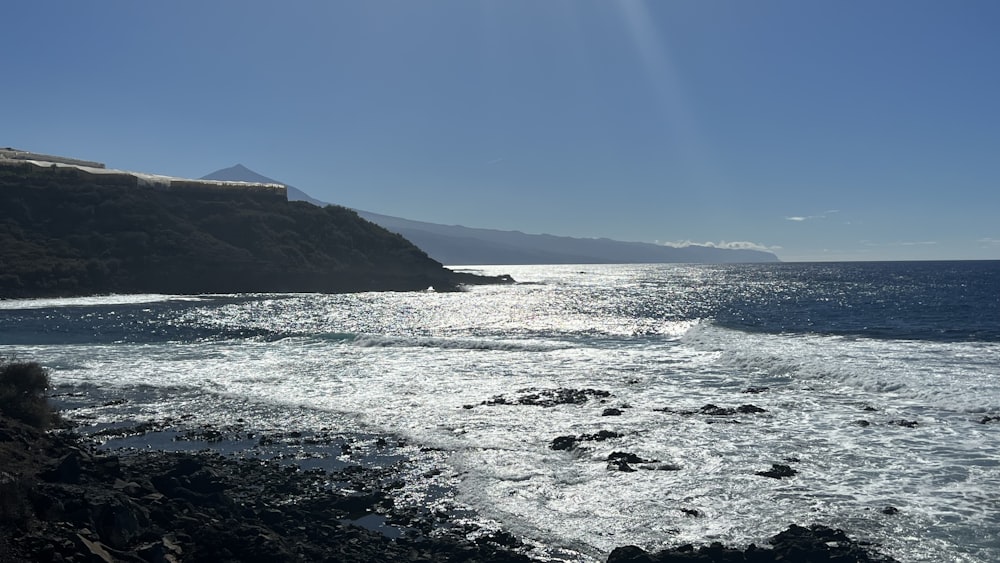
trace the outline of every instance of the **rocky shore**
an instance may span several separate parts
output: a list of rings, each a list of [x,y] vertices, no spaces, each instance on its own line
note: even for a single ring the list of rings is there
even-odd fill
[[[259,460],[241,459],[208,452],[143,452],[125,456],[97,451],[71,433],[47,433],[5,417],[0,419],[0,562],[30,561],[159,562],[192,561],[333,561],[350,562],[401,561],[526,562],[532,560],[516,551],[521,543],[506,533],[472,533],[460,525],[441,524],[434,515],[396,509],[389,491],[399,484],[355,465],[334,473]],[[371,528],[370,522],[389,519],[406,524],[397,535]]]
[[[416,502],[403,493],[413,481],[440,475],[440,468],[412,477],[401,469],[414,462],[399,439],[395,450],[386,437],[341,436],[325,427],[315,431],[283,430],[268,434],[247,427],[241,417],[232,425],[190,424],[195,415],[134,423],[91,425],[86,436],[78,433],[48,405],[49,373],[37,362],[0,361],[0,562],[122,562],[175,563],[182,561],[490,562],[583,561],[586,556],[554,546],[543,546],[434,503],[435,492],[417,496]],[[770,539],[771,548],[684,545],[651,554],[636,546],[619,547],[608,554],[607,563],[824,561],[853,562],[894,561],[849,538],[844,532],[813,524],[809,529],[795,525]],[[610,392],[591,389],[525,389],[515,396],[497,396],[479,406],[494,409],[513,404],[543,408],[608,400]],[[627,472],[643,469],[674,471],[679,467],[618,450],[607,457],[608,470]],[[607,430],[591,434],[559,436],[549,444],[552,450],[573,450],[622,436]],[[749,404],[734,408],[707,405],[696,411],[662,410],[684,416],[726,417],[752,415],[767,411]],[[787,465],[777,464],[758,475],[778,479],[796,475]],[[700,517],[698,509],[681,509],[691,517]],[[104,406],[116,406],[128,401],[121,398]]]
[[[396,506],[392,491],[402,486],[398,474],[354,465],[331,471],[254,458],[242,458],[210,452],[99,451],[93,441],[68,431],[46,432],[6,417],[0,417],[0,563],[27,561],[52,562],[305,561],[368,562],[372,561],[523,562],[560,559],[534,557],[523,541],[506,532],[485,530],[435,511]],[[836,530],[816,525],[809,527],[794,526],[770,539],[771,547],[680,546],[652,554],[632,545],[615,549],[607,558],[608,563],[821,561],[855,562],[894,561]],[[203,429],[202,438],[219,432],[214,429]]]

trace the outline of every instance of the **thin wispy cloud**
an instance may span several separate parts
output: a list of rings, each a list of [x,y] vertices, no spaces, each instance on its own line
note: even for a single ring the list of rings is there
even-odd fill
[[[938,241],[906,241],[880,242],[863,241],[860,243],[867,247],[890,247],[913,246],[931,246],[939,244]]]
[[[819,214],[813,215],[808,215],[786,216],[785,219],[789,221],[801,222],[818,219],[824,219],[828,218],[828,216],[839,212],[839,210],[828,210]]]
[[[985,246],[993,247],[991,246],[1000,246],[1000,239],[985,237],[987,238],[982,238],[977,241]]]
[[[686,240],[685,241],[669,242],[662,242],[661,245],[677,248],[682,248],[694,246],[734,250],[745,250],[774,251],[781,250],[783,247],[775,245],[769,246],[749,241],[741,241],[697,242]]]

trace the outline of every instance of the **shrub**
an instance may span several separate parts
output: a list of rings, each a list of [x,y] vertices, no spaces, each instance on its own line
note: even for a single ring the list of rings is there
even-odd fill
[[[39,428],[46,428],[56,422],[56,415],[47,402],[45,392],[50,386],[48,371],[36,362],[21,362],[0,358],[0,413]]]

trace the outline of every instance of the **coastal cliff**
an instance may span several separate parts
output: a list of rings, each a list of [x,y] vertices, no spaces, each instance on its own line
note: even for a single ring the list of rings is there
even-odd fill
[[[360,218],[355,212],[334,205],[322,208],[278,197],[266,190],[238,189],[231,185],[209,190],[185,184],[158,189],[124,181],[121,176],[84,173],[77,167],[16,163],[0,168],[0,298],[12,298],[122,293],[346,292],[377,290],[455,289],[460,284],[506,281],[451,272],[399,235]]]

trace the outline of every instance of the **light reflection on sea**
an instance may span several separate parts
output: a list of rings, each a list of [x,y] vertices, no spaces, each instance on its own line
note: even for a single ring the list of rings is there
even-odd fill
[[[148,339],[126,336],[110,341],[24,344],[3,348],[47,363],[61,391],[84,390],[95,399],[128,398],[124,404],[80,409],[100,422],[123,417],[142,419],[197,413],[199,422],[223,425],[241,418],[263,429],[332,427],[404,436],[413,444],[442,450],[458,499],[516,533],[580,552],[583,559],[599,560],[616,545],[660,546],[715,541],[758,544],[791,523],[823,523],[879,544],[901,561],[994,561],[1000,559],[1000,513],[1000,424],[978,424],[983,415],[1000,413],[1000,344],[990,341],[942,341],[774,330],[737,330],[712,317],[730,285],[742,283],[743,299],[791,303],[810,287],[803,279],[751,277],[723,268],[679,266],[572,266],[558,267],[486,268],[491,273],[511,273],[522,285],[476,287],[460,293],[216,296],[196,301],[153,300],[126,314],[136,326],[175,327],[178,332]],[[482,404],[497,396],[515,398],[536,389],[606,389],[609,399],[550,407]],[[606,457],[617,450],[680,466],[678,471],[609,472]],[[592,434],[605,429],[623,436],[569,452],[548,448],[556,436]],[[730,407],[753,403],[767,412],[720,417],[677,414],[708,404]],[[774,480],[755,475],[775,463],[787,463],[799,472],[793,479]],[[80,304],[47,304],[34,310],[44,314]],[[89,308],[121,308],[121,303],[96,300]],[[601,416],[609,406],[622,409],[622,416]],[[763,393],[744,393],[750,387],[768,387]]]

